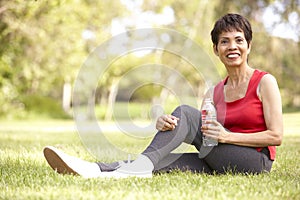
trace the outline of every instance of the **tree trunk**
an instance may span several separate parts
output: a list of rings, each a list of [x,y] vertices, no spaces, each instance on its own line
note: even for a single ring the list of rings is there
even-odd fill
[[[115,103],[117,94],[118,92],[118,87],[119,79],[117,78],[113,78],[113,80],[109,90],[108,101],[107,107],[105,115],[105,120],[110,121],[108,120],[112,120],[113,111],[113,107]]]
[[[70,113],[71,105],[71,99],[72,87],[70,83],[66,82],[65,84],[64,82],[63,91],[63,105],[62,105],[65,112],[69,114]]]

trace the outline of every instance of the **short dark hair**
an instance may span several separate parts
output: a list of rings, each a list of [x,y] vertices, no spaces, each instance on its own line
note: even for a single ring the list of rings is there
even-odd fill
[[[219,35],[223,32],[237,31],[241,31],[244,32],[245,38],[248,44],[252,41],[252,30],[251,25],[248,20],[244,17],[238,14],[233,14],[229,13],[220,18],[215,24],[213,29],[211,32],[211,38],[214,45],[217,45],[219,40]]]

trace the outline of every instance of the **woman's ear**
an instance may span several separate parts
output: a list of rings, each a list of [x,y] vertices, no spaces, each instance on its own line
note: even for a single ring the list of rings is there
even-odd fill
[[[219,56],[218,49],[217,50],[217,45],[214,44],[213,47],[214,52],[216,56]]]

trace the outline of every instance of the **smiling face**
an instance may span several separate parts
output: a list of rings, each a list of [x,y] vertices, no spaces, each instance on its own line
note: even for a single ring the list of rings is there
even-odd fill
[[[214,50],[215,54],[219,57],[223,64],[227,67],[234,67],[245,66],[247,65],[247,61],[248,55],[250,52],[251,46],[251,42],[249,45],[245,38],[244,33],[240,31],[231,31],[229,32],[223,32],[219,35],[219,39],[217,45],[214,45]]]

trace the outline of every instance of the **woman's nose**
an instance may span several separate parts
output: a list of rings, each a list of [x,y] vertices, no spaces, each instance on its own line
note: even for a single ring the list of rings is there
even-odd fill
[[[236,42],[235,41],[231,41],[229,44],[229,48],[230,50],[238,48],[237,47]]]

